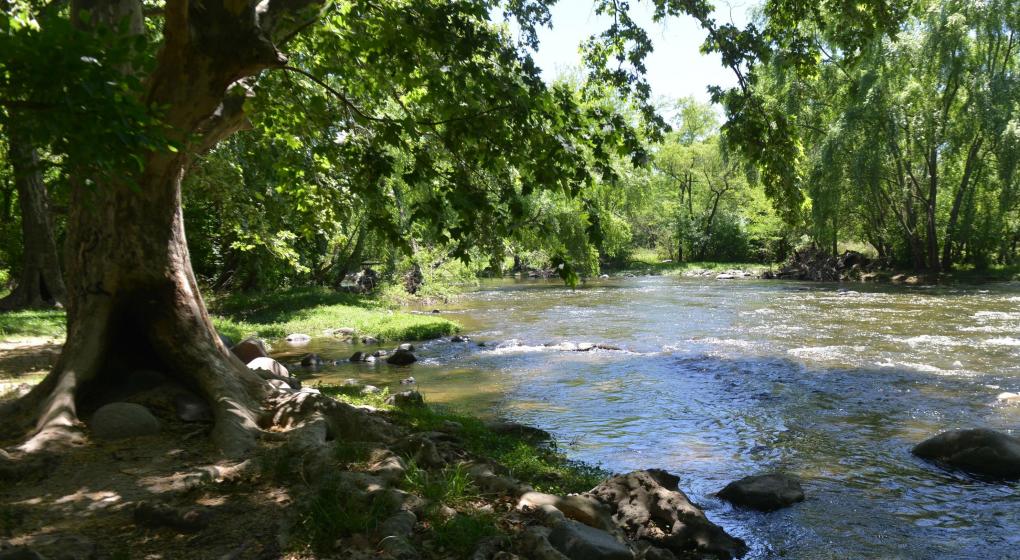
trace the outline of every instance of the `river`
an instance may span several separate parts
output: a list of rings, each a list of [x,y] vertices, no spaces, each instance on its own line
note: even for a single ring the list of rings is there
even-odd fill
[[[480,413],[502,416],[550,430],[570,456],[620,472],[657,466],[679,475],[682,487],[712,520],[748,543],[752,559],[941,558],[1020,558],[1020,484],[986,483],[927,464],[908,453],[914,444],[945,429],[981,426],[1010,431],[1020,426],[1020,406],[998,404],[996,394],[1020,390],[1020,284],[968,287],[909,287],[647,277],[599,281],[577,291],[544,281],[492,283],[441,310],[462,325],[473,342],[430,341],[418,346],[419,363],[405,369],[373,364],[340,364],[313,376],[329,382],[351,377],[399,390],[398,380],[412,374],[428,400]],[[807,501],[767,515],[734,508],[713,495],[727,483],[742,476],[774,470],[795,474],[803,480]],[[310,347],[289,350],[285,355],[314,351],[331,360],[347,358],[353,346],[317,338]],[[576,343],[608,343],[624,350],[571,351]]]

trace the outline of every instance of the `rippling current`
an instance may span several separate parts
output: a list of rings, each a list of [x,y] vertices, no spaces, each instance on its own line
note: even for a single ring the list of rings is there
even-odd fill
[[[719,525],[748,542],[754,559],[937,558],[1020,558],[1020,484],[985,483],[929,465],[908,453],[914,444],[944,429],[982,426],[1009,431],[1020,428],[1020,406],[998,404],[996,394],[1020,390],[1020,284],[938,287],[843,286],[761,281],[725,281],[654,277],[605,281],[575,291],[553,283],[535,282],[489,284],[442,311],[463,325],[471,344],[431,341],[418,347],[419,363],[409,368],[347,363],[313,375],[328,381],[352,377],[396,388],[400,379],[412,374],[428,400],[507,417],[550,430],[571,456],[619,472],[655,466],[680,475],[682,487]],[[807,501],[767,515],[733,508],[713,494],[738,477],[774,470],[797,474],[804,482]],[[285,349],[284,356],[314,351],[330,359],[345,359],[355,347],[318,338],[310,347]],[[607,343],[623,350],[571,351],[577,343]]]

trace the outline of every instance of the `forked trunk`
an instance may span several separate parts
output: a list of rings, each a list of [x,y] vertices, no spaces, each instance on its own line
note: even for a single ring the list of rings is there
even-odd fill
[[[22,267],[17,284],[11,294],[0,300],[0,310],[61,306],[65,303],[66,293],[50,216],[48,192],[42,178],[37,152],[11,127],[9,131],[10,144],[9,151],[20,207],[24,252]]]

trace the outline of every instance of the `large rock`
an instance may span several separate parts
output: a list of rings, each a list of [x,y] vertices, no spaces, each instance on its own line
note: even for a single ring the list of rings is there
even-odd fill
[[[300,363],[304,367],[312,367],[314,368],[321,367],[326,363],[319,355],[314,353],[310,353],[303,356]]]
[[[762,511],[772,511],[783,508],[804,500],[805,496],[800,483],[796,478],[780,473],[766,474],[746,477],[730,483],[718,493],[719,497],[736,505]]]
[[[999,479],[1013,480],[1020,479],[1020,439],[990,429],[970,429],[944,432],[919,444],[913,448],[912,453],[919,457],[944,464],[976,475]]]
[[[247,367],[252,370],[264,370],[278,377],[285,378],[290,377],[290,373],[287,368],[272,358],[264,357],[259,357],[247,363]]]
[[[264,342],[257,338],[249,338],[232,347],[231,350],[243,363],[247,364],[257,358],[264,357],[268,357],[268,352]]]
[[[627,546],[621,543],[608,533],[574,521],[567,520],[553,528],[548,537],[550,544],[571,560],[633,560],[633,553]]]
[[[652,469],[615,476],[607,480],[586,494],[609,506],[613,521],[633,540],[642,539],[657,547],[667,549],[681,557],[706,553],[725,558],[740,557],[748,550],[742,540],[730,536],[724,530],[707,519],[701,509],[694,505],[678,487],[678,478],[662,470]]]
[[[285,340],[289,343],[293,345],[303,345],[309,343],[311,340],[311,336],[307,334],[301,333],[292,333],[287,336]]]
[[[418,391],[411,390],[398,393],[392,395],[386,399],[386,403],[393,405],[399,408],[414,407],[420,407],[425,405],[424,398]]]
[[[145,407],[134,403],[114,402],[100,408],[93,414],[90,424],[92,434],[96,439],[105,440],[113,440],[157,434],[160,430],[159,420]]]
[[[394,365],[401,366],[409,365],[417,361],[416,357],[412,352],[404,350],[398,350],[386,359],[387,363]]]

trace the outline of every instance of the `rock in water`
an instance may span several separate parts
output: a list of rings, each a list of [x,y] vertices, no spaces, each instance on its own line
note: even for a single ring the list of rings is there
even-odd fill
[[[264,370],[278,377],[290,377],[290,374],[286,367],[285,367],[274,359],[266,357],[259,357],[247,363],[247,367],[252,370]]]
[[[386,359],[387,363],[394,365],[401,366],[409,365],[417,361],[417,359],[412,352],[404,350],[398,350]]]
[[[724,530],[707,519],[701,509],[694,505],[678,487],[679,478],[662,470],[650,469],[612,477],[584,495],[593,497],[609,507],[615,524],[624,530],[629,538],[646,540],[654,546],[667,549],[681,557],[687,557],[693,554],[712,554],[724,558],[739,557],[746,553],[747,548],[743,541],[727,534]]]
[[[912,453],[921,458],[938,462],[977,475],[996,479],[1013,480],[1020,479],[1020,439],[989,429],[970,429],[944,432],[919,444],[913,448]]]
[[[232,347],[231,350],[242,362],[246,364],[257,358],[264,357],[268,357],[268,353],[264,342],[257,338],[249,338]]]
[[[321,367],[325,363],[319,355],[314,353],[311,353],[304,356],[301,361],[301,365],[304,367]]]
[[[378,339],[374,337],[368,336],[366,336],[361,338],[361,343],[367,345],[371,345],[378,344]]]
[[[718,493],[719,497],[736,505],[767,512],[783,508],[804,500],[805,496],[799,481],[794,477],[779,473],[773,473],[746,477],[730,483]]]
[[[157,418],[145,407],[134,403],[117,402],[108,404],[98,409],[92,417],[90,424],[92,434],[96,439],[107,440],[114,440],[135,437],[153,435],[159,432],[160,424]]]
[[[553,528],[548,537],[549,542],[564,555],[572,560],[632,560],[634,556],[629,548],[615,539],[608,533],[574,521],[567,520]]]
[[[397,351],[415,352],[415,348],[413,344],[407,343],[401,343],[396,350]]]
[[[470,337],[466,335],[453,335],[455,336],[451,337],[451,342],[456,343],[470,342]]]
[[[292,333],[286,337],[286,341],[292,344],[306,344],[311,341],[311,336],[307,334],[301,333]]]

